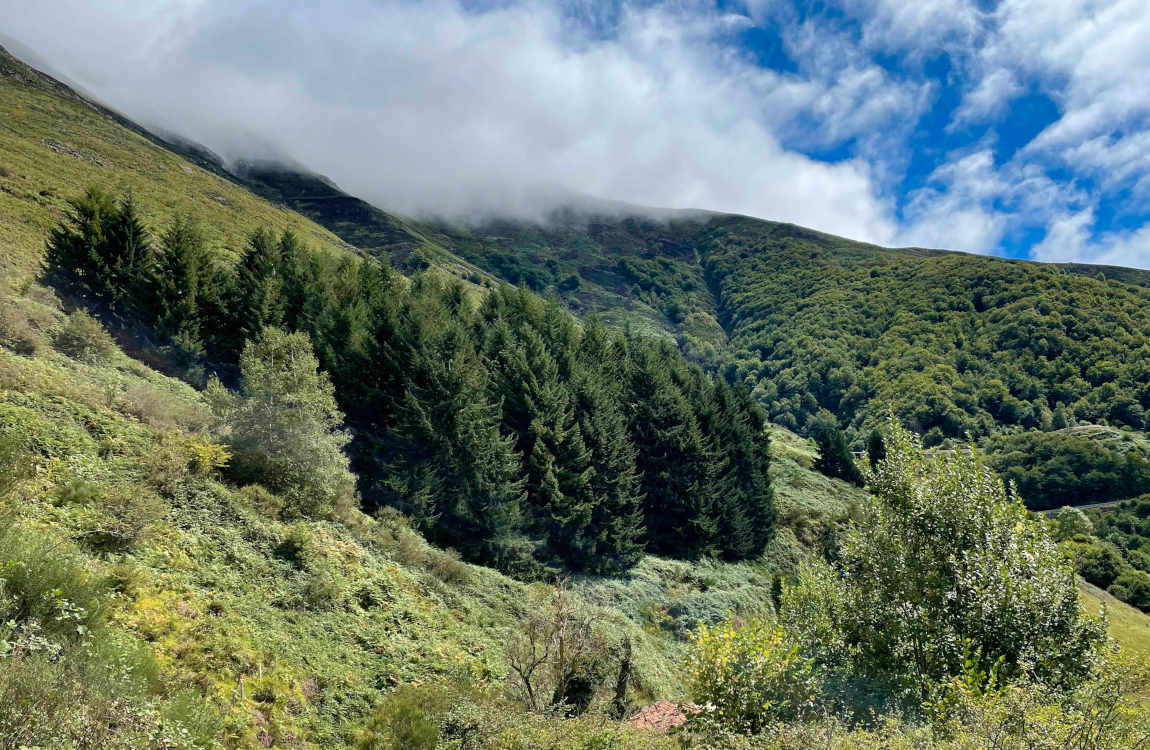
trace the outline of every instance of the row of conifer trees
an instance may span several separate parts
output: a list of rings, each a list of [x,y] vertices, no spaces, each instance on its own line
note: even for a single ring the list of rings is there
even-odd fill
[[[409,280],[374,260],[313,252],[290,233],[254,232],[235,260],[210,248],[200,227],[181,216],[153,238],[130,196],[120,200],[94,189],[72,202],[71,214],[49,235],[46,257],[47,275],[110,321],[144,328],[185,365],[228,375],[247,341],[269,325],[307,333],[355,434],[355,462],[367,506],[392,505],[407,513],[434,541],[527,578],[565,570],[610,574],[629,569],[645,551],[673,557],[745,559],[760,555],[771,535],[774,517],[763,416],[746,389],[730,386],[688,363],[666,342],[611,332],[593,318],[581,324],[555,302],[509,286],[479,292],[432,270]]]

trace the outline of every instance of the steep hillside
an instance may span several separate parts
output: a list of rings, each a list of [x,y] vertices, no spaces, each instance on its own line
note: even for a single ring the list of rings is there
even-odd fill
[[[1150,312],[1150,288],[1086,277],[1054,266],[951,253],[874,248],[783,225],[768,227],[747,218],[713,223],[700,240],[706,250],[707,273],[715,288],[735,353],[735,377],[761,383],[763,400],[777,421],[802,427],[823,408],[855,428],[875,422],[890,408],[935,442],[945,437],[982,436],[1002,427],[1050,429],[1075,422],[1109,422],[1142,429],[1150,399]]]
[[[52,581],[45,555],[88,571],[90,591],[75,582],[61,595],[74,602],[99,601],[108,632],[154,652],[156,676],[150,700],[166,704],[189,689],[207,700],[228,746],[343,746],[386,692],[413,681],[461,679],[488,686],[496,702],[486,710],[492,722],[501,722],[497,707],[508,670],[505,650],[536,601],[546,601],[549,586],[523,584],[430,547],[394,514],[377,521],[360,515],[343,523],[278,520],[272,495],[258,487],[238,488],[195,459],[210,444],[202,429],[212,418],[200,392],[157,374],[113,349],[84,362],[47,348],[27,357],[0,346],[0,477],[0,579],[18,562],[45,581]],[[695,623],[769,608],[769,570],[761,564],[695,564],[647,558],[626,579],[580,579],[571,584],[579,605],[592,608],[612,639],[633,644],[633,701],[681,696],[685,634]],[[6,296],[1,303],[39,316],[45,328],[64,324],[57,314],[30,297]],[[19,688],[0,676],[0,705]],[[24,680],[51,679],[50,674],[22,672]],[[513,721],[504,728],[511,737],[520,731]],[[0,728],[11,717],[0,706]],[[607,736],[624,730],[599,727]]]
[[[66,200],[97,184],[118,193],[130,191],[147,210],[166,217],[181,211],[210,229],[209,244],[225,250],[240,251],[251,231],[263,226],[292,231],[329,252],[345,254],[351,247],[327,230],[300,215],[258,197],[236,183],[181,157],[143,134],[144,130],[79,96],[68,87],[29,68],[0,48],[0,98],[3,114],[0,120],[0,263],[9,282],[31,278],[37,271],[46,235],[67,210]]]

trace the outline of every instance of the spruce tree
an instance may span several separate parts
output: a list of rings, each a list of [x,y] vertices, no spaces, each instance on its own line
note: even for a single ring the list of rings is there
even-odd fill
[[[105,248],[108,229],[118,211],[114,199],[98,188],[92,186],[82,196],[68,201],[69,209],[64,220],[51,231],[47,241],[44,262],[45,275],[49,281],[66,285],[73,292],[90,301],[101,295],[106,281],[101,260],[109,254]]]
[[[281,273],[281,246],[271,231],[261,228],[250,235],[247,247],[239,262],[231,292],[229,312],[236,335],[243,339],[251,338],[264,328],[282,325],[284,312],[283,281]]]
[[[145,311],[154,262],[154,252],[149,234],[140,217],[136,202],[130,193],[121,202],[106,227],[105,242],[97,246],[102,251],[97,254],[97,272],[103,279],[101,292],[112,309],[119,314],[139,314]]]
[[[854,462],[853,457],[847,445],[843,432],[835,426],[825,425],[819,428],[815,438],[820,454],[813,467],[827,476],[840,479],[860,486],[864,483],[861,473]]]
[[[670,351],[662,344],[633,341],[630,348],[635,352],[635,362],[630,379],[631,431],[638,455],[648,550],[662,555],[695,559],[713,552],[717,532],[710,472],[711,453],[689,402],[672,377],[673,359]]]
[[[198,225],[183,215],[178,215],[167,231],[162,234],[153,274],[153,291],[152,295],[156,327],[168,338],[181,337],[191,341],[199,341],[200,335],[199,307],[201,287],[210,282],[213,270],[202,232]]]
[[[884,440],[881,433],[878,428],[873,428],[868,439],[867,448],[868,459],[871,469],[877,468],[878,464],[886,458],[886,449]]]
[[[623,410],[626,357],[620,359],[605,328],[595,317],[587,321],[577,355],[580,365],[574,388],[576,409],[583,438],[591,454],[590,489],[596,500],[586,534],[594,549],[589,570],[601,574],[615,574],[627,570],[639,561],[643,553],[644,519],[636,450],[629,435],[627,418]]]

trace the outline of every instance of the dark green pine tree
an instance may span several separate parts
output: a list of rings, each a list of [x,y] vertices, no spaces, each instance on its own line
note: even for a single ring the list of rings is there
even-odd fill
[[[490,325],[485,351],[493,388],[493,397],[502,403],[504,432],[513,436],[516,448],[525,459],[526,492],[525,521],[533,536],[547,541],[541,551],[548,562],[580,570],[590,564],[593,548],[585,537],[595,502],[589,483],[591,469],[590,456],[575,418],[569,388],[560,380],[558,365],[538,331],[530,325],[528,311],[516,309],[516,300],[510,300],[507,312],[523,326],[514,332],[507,320],[499,319]]]
[[[500,404],[491,402],[487,374],[463,323],[452,319],[450,288],[440,295],[425,282],[414,285],[418,297],[398,313],[402,324],[389,349],[403,364],[402,394],[388,437],[387,483],[403,509],[409,510],[436,541],[456,548],[469,559],[489,563],[515,574],[534,575],[533,548],[523,535],[520,511],[524,493],[520,459],[511,439],[500,432]]]
[[[594,549],[589,571],[605,575],[618,574],[634,566],[641,558],[644,548],[644,523],[636,451],[629,434],[627,419],[622,407],[627,357],[620,357],[605,328],[598,319],[593,317],[587,321],[577,357],[580,364],[574,387],[576,410],[583,438],[591,454],[590,489],[596,500],[586,534]]]
[[[705,407],[699,415],[705,430],[712,438],[717,454],[714,463],[717,487],[715,512],[718,525],[718,544],[723,557],[732,560],[745,559],[757,556],[763,551],[756,543],[751,495],[754,489],[755,469],[743,415],[736,409],[733,395],[726,383],[714,383],[713,393],[701,404]]]
[[[871,469],[876,468],[878,464],[886,458],[886,451],[885,442],[879,429],[876,427],[871,432],[868,439],[867,448],[868,459]]]
[[[201,299],[201,288],[209,284],[214,272],[203,234],[198,225],[184,215],[178,215],[167,231],[162,234],[153,272],[153,291],[151,295],[156,327],[169,339],[184,338],[189,344],[200,341],[200,326],[199,307]]]
[[[745,499],[746,511],[752,533],[750,556],[755,557],[760,556],[774,535],[776,519],[776,511],[773,491],[770,480],[770,442],[766,427],[766,416],[748,388],[740,384],[727,390],[730,413],[729,421],[735,425],[735,435],[729,455],[735,480],[740,486]]]
[[[281,246],[270,230],[260,229],[250,235],[247,247],[238,264],[230,296],[229,313],[236,342],[235,350],[240,350],[243,341],[253,337],[266,327],[277,327],[283,324],[284,306]]]
[[[312,251],[289,230],[284,232],[279,241],[279,270],[282,300],[282,312],[284,324],[291,329],[318,332],[327,321],[324,317],[333,314],[335,308],[352,302],[347,289],[341,296],[338,286],[354,273],[353,269],[360,261],[351,257],[342,259],[340,267],[332,269],[325,264],[322,256]]]
[[[843,431],[832,425],[822,425],[818,428],[815,438],[820,454],[813,467],[827,476],[840,479],[860,486],[864,484],[862,476],[847,445]]]
[[[634,357],[628,397],[632,437],[637,451],[637,465],[642,474],[641,489],[643,494],[647,549],[655,554],[694,559],[714,552],[717,532],[710,469],[711,453],[690,403],[673,379],[674,357],[665,344],[634,340],[629,344]]]
[[[104,278],[103,295],[113,311],[119,314],[144,314],[149,304],[148,294],[153,272],[154,252],[151,240],[138,212],[137,205],[130,193],[120,203],[115,213],[106,225],[105,242],[98,246],[103,250],[97,261],[100,275]]]
[[[107,243],[107,231],[117,212],[115,201],[100,189],[92,186],[81,197],[69,200],[69,209],[64,220],[49,233],[43,264],[45,276],[50,282],[62,284],[79,296],[93,302],[103,294],[106,282],[103,275],[108,272],[101,260],[110,254],[105,247]]]

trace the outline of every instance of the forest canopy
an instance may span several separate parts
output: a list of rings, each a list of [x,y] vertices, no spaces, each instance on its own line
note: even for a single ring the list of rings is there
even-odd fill
[[[130,195],[118,199],[94,188],[70,202],[71,212],[48,238],[45,276],[100,316],[159,345],[189,379],[202,381],[211,373],[232,384],[242,364],[244,391],[232,435],[244,469],[276,464],[275,454],[253,449],[268,424],[288,418],[262,406],[304,397],[283,392],[294,371],[313,382],[301,391],[316,408],[313,428],[298,431],[329,446],[341,427],[326,400],[327,381],[354,437],[351,450],[365,509],[388,505],[407,513],[434,542],[524,577],[543,577],[567,570],[614,574],[632,567],[645,551],[672,557],[744,559],[759,556],[773,533],[774,515],[764,414],[748,390],[708,375],[663,341],[613,332],[593,318],[582,325],[555,301],[507,286],[480,291],[430,270],[409,280],[371,259],[315,253],[292,233],[253,232],[244,247],[225,253],[208,246],[207,229],[174,215],[156,240]],[[313,350],[319,367],[267,373],[258,366],[259,352],[294,351],[307,359]],[[340,491],[326,491],[323,508],[335,507]],[[307,334],[299,341],[280,331]]]

